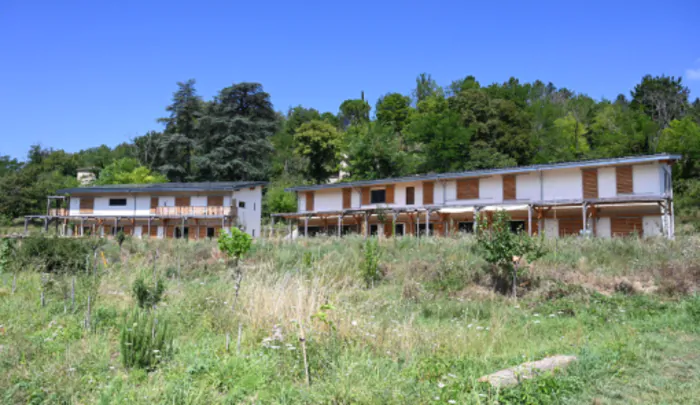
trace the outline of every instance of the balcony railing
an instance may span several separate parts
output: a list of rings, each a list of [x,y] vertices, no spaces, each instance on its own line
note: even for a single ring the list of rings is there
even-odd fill
[[[233,207],[215,206],[206,207],[192,206],[176,206],[172,207],[155,207],[155,216],[162,216],[179,217],[186,216],[224,216],[235,215],[236,211]]]
[[[50,208],[49,211],[49,216],[69,216],[68,209],[64,208]]]

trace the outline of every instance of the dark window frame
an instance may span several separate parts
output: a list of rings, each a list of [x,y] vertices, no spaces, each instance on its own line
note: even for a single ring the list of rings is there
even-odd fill
[[[375,190],[370,190],[370,204],[381,204],[386,203],[386,189],[373,189]]]
[[[112,207],[123,207],[127,206],[127,198],[110,198],[109,201],[109,206]],[[123,204],[121,203],[123,200]],[[118,202],[120,203],[115,203]]]
[[[245,208],[245,201],[239,201],[238,204],[238,208],[246,209]]]

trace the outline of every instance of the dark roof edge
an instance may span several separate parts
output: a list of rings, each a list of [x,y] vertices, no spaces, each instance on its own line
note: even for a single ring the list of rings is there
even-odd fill
[[[135,193],[158,192],[175,192],[190,191],[194,192],[217,191],[235,191],[243,188],[250,187],[265,186],[269,183],[265,181],[257,181],[253,182],[242,182],[239,184],[227,186],[225,182],[221,183],[213,182],[210,184],[214,185],[219,184],[219,187],[181,187],[175,186],[171,187],[167,187],[167,183],[145,184],[140,187],[133,185],[133,187],[119,187],[119,185],[111,185],[67,188],[57,190],[56,194],[60,195],[67,194],[87,194],[110,193]],[[162,187],[151,187],[155,185]]]
[[[305,191],[359,186],[363,186],[430,180],[451,179],[498,174],[507,174],[533,172],[544,170],[591,167],[601,166],[613,164],[638,163],[651,162],[665,160],[680,160],[683,156],[676,154],[663,153],[661,154],[602,159],[544,164],[517,167],[501,168],[459,172],[444,173],[427,175],[420,175],[372,180],[363,180],[351,182],[343,182],[328,184],[299,186],[287,188],[284,191]]]

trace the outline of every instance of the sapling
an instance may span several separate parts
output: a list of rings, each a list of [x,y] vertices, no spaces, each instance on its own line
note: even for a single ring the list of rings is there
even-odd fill
[[[239,295],[240,286],[243,276],[242,270],[239,264],[240,260],[250,249],[252,244],[252,240],[251,236],[235,227],[232,227],[230,233],[222,230],[218,238],[218,245],[220,250],[227,255],[227,258],[231,258],[233,259],[235,286],[235,294],[232,306],[232,309],[235,313],[237,300]]]

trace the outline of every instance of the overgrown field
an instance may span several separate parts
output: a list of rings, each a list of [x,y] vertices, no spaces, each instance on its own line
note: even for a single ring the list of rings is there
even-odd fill
[[[236,275],[213,241],[126,241],[121,248],[113,241],[105,245],[65,245],[73,257],[66,260],[64,252],[36,241],[32,251],[25,246],[10,256],[0,278],[0,401],[4,403],[204,404],[221,403],[349,404],[546,403],[697,403],[700,391],[700,237],[685,235],[675,241],[572,239],[546,242],[546,255],[525,269],[517,300],[494,291],[494,282],[473,238],[381,240],[377,249],[378,272],[368,278],[366,242],[359,237],[310,239],[289,243],[258,240],[241,263],[243,277],[234,309]],[[567,371],[530,380],[514,388],[497,390],[476,381],[480,376],[553,354],[573,354],[579,358]],[[172,337],[172,345],[164,338],[162,349],[151,350],[148,365],[125,367],[124,352],[139,344],[122,336],[143,330]],[[137,303],[133,291],[136,279],[145,309],[134,319]],[[147,294],[157,281],[164,292],[161,301]],[[75,279],[75,305],[70,297]]]

